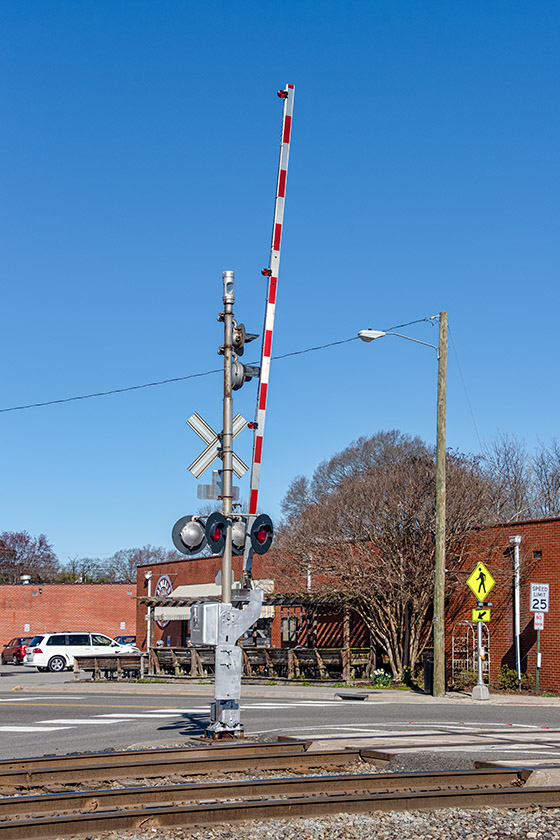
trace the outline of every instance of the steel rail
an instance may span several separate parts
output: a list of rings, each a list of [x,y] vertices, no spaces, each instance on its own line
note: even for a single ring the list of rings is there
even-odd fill
[[[21,759],[0,759],[0,772],[11,770],[35,770],[54,767],[65,767],[71,762],[72,766],[88,765],[98,763],[111,764],[145,758],[155,761],[165,758],[191,758],[221,755],[240,755],[258,750],[264,754],[281,754],[307,750],[312,742],[294,739],[293,741],[282,741],[266,743],[242,742],[243,743],[218,741],[202,745],[174,748],[148,749],[85,753],[72,755],[29,757]]]
[[[214,755],[198,757],[165,757],[157,759],[150,755],[130,761],[116,762],[110,765],[98,763],[72,765],[72,755],[66,764],[47,768],[0,771],[0,786],[19,786],[29,788],[55,782],[70,784],[101,779],[108,780],[119,778],[152,778],[171,774],[196,775],[246,771],[249,766],[253,769],[271,769],[339,767],[360,758],[360,749],[335,750],[311,752],[300,751],[266,754],[257,751],[225,756],[222,751]]]
[[[392,791],[399,790],[431,790],[454,787],[507,786],[526,781],[532,771],[522,769],[501,768],[497,769],[445,772],[430,772],[363,774],[244,780],[179,784],[119,789],[110,789],[0,798],[0,818],[53,813],[67,813],[73,811],[103,811],[118,807],[169,804],[183,804],[190,801],[220,800],[244,797],[282,797],[298,795]]]
[[[196,827],[249,820],[322,816],[340,813],[364,813],[374,811],[407,811],[449,808],[478,809],[483,808],[560,807],[560,787],[522,787],[507,789],[501,788],[408,792],[373,793],[302,797],[284,799],[219,802],[140,808],[133,811],[101,812],[0,822],[0,840],[38,840],[42,838],[71,836],[77,833],[97,833],[101,831],[174,827],[181,826]]]

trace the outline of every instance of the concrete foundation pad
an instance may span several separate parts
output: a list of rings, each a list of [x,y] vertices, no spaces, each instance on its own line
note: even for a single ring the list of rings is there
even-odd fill
[[[488,688],[486,685],[478,685],[478,684],[473,687],[472,694],[472,699],[478,701],[489,700],[490,696]]]
[[[560,767],[550,767],[548,768],[541,768],[533,770],[526,783],[529,786],[560,786]]]

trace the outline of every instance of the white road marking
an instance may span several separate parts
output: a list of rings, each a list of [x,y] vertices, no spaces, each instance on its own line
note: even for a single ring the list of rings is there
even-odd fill
[[[241,705],[241,709],[283,709],[299,707],[306,708],[329,707],[329,708],[336,707],[344,708],[348,706],[354,705],[364,706],[365,701],[342,701],[314,702],[310,701],[302,702],[291,702],[287,701],[283,703],[245,703]]]
[[[90,718],[74,719],[68,718],[70,719],[51,719],[38,721],[38,723],[47,724],[51,723],[56,724],[80,725],[91,724],[107,724],[119,722],[118,720],[98,720]],[[122,722],[127,722],[122,718],[121,718]]]
[[[6,698],[0,698],[0,702],[11,702],[9,703],[18,702],[29,702],[39,700],[57,700],[68,699],[69,695],[51,696],[53,695],[43,696],[23,696],[13,695]],[[72,699],[83,699],[83,696],[72,696]]]
[[[30,732],[48,732],[70,728],[67,726],[43,726],[27,725],[29,726],[21,725],[5,725],[0,727],[0,731],[11,732],[19,732],[23,733]]]
[[[209,708],[209,704],[205,705],[207,706],[186,709],[180,708],[169,708],[155,709],[150,711],[149,714],[170,713],[175,713],[179,714],[184,713],[193,713],[208,712]]]
[[[106,719],[97,722],[111,723],[116,719],[162,719],[175,717],[181,714],[180,712],[178,713],[138,713],[108,714],[97,716]],[[208,709],[204,711],[208,713]],[[108,721],[107,718],[111,718]]]

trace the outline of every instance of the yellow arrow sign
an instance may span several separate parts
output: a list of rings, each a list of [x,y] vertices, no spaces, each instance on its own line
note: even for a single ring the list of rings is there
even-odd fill
[[[476,567],[467,580],[467,584],[475,596],[480,601],[484,601],[495,584],[495,580],[482,562],[479,562]]]
[[[472,609],[472,621],[477,622],[475,621],[490,622],[490,614],[491,612],[489,608],[482,608],[478,609]]]

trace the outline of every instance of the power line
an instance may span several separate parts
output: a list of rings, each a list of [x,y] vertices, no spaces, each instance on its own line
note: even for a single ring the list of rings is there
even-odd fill
[[[460,363],[458,354],[451,329],[451,327],[448,327],[450,336],[458,367],[466,399],[473,424],[480,448],[482,451],[483,446],[476,421],[466,384]]]
[[[4,413],[42,407],[107,396],[137,390],[203,377],[223,372],[223,368],[220,368],[183,376],[170,378],[162,380],[82,395],[4,408],[0,409],[0,413]],[[321,345],[270,357],[274,360],[278,360],[313,352],[348,343],[357,340],[358,336],[331,342]],[[430,318],[423,318],[389,328],[387,331],[430,320]]]

